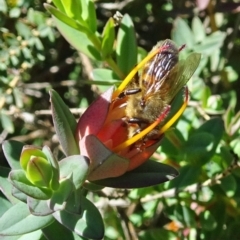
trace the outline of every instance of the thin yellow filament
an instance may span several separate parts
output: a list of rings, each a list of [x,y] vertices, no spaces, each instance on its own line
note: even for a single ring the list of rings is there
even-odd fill
[[[154,129],[165,117],[168,113],[170,109],[170,107],[169,107],[163,112],[158,119],[142,131],[131,138],[127,140],[113,149],[114,152],[118,152],[122,150],[136,142],[142,138],[148,133]]]
[[[138,71],[152,58],[157,54],[163,49],[163,47],[154,50],[147,55],[139,64],[135,66],[132,70],[122,82],[115,92],[113,94],[112,98],[113,100],[118,97],[121,92],[123,92],[126,87],[133,78]]]
[[[170,107],[166,109],[164,113],[161,113],[161,114],[158,119],[142,131],[131,138],[122,143],[112,150],[115,152],[119,152],[124,149],[128,147],[144,137],[145,135],[151,131],[163,120],[170,110]],[[162,126],[162,127],[159,131],[160,134],[162,134],[168,130],[178,119],[182,114],[186,108],[187,107],[188,99],[188,90],[186,87],[186,97],[181,107],[166,124]]]
[[[161,134],[163,134],[165,132],[177,121],[184,111],[186,109],[188,101],[188,91],[186,87],[186,98],[181,107],[165,125],[163,125],[159,132]]]

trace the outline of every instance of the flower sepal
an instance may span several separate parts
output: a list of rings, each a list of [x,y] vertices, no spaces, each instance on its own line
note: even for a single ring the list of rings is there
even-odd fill
[[[56,91],[52,90],[48,93],[50,93],[50,97],[52,114],[53,121],[56,132],[57,135],[62,148],[66,156],[75,155],[80,153],[77,144],[75,140],[75,131],[77,124],[75,119],[73,115],[62,99]]]
[[[81,154],[88,156],[91,162],[90,167],[90,172],[88,176],[88,180],[92,181],[102,179],[104,178],[117,177],[124,174],[128,169],[129,165],[129,159],[122,157],[115,153],[111,151],[94,135],[88,135],[81,139],[80,142],[81,150]]]
[[[168,165],[154,161],[150,160],[147,161],[137,168],[126,173],[125,174],[118,177],[113,178],[109,178],[93,181],[91,182],[93,183],[102,186],[117,188],[141,188],[150,186],[160,184],[173,179],[179,175],[178,171],[174,168]]]

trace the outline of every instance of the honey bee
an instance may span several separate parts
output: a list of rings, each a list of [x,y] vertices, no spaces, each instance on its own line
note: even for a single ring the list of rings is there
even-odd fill
[[[128,126],[129,138],[130,138],[144,129],[154,122],[160,116],[166,114],[165,109],[169,106],[180,89],[186,84],[193,74],[198,66],[200,61],[201,55],[197,53],[190,54],[186,60],[179,60],[179,53],[185,46],[178,48],[174,42],[168,39],[158,43],[152,50],[160,47],[161,51],[155,55],[152,59],[147,62],[142,69],[140,76],[136,75],[126,88],[119,96],[120,98],[127,97],[127,102],[125,110],[127,124]],[[160,138],[159,129],[160,125],[146,135],[143,140],[145,142],[148,140],[156,140]]]

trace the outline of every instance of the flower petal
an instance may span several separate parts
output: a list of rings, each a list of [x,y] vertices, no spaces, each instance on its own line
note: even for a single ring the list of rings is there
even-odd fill
[[[78,136],[76,136],[80,139],[87,135],[91,134],[95,134],[96,135],[101,128],[104,123],[107,116],[109,110],[109,106],[111,102],[111,98],[113,93],[114,87],[111,87],[104,93],[93,103],[90,106],[83,114],[79,120],[77,126],[77,132]]]
[[[87,156],[91,161],[90,169],[90,173],[88,179],[92,181],[111,177],[116,177],[121,175],[125,173],[128,169],[129,164],[129,160],[118,155],[109,150],[95,135],[89,135],[84,137],[84,138],[80,140],[80,144],[81,154]]]
[[[159,146],[162,139],[162,138],[155,143],[150,146],[145,148],[142,152],[138,152],[133,156],[131,156],[131,158],[129,166],[128,171],[130,171],[136,168],[142,164],[150,158],[152,154],[156,151]],[[130,154],[131,154],[131,152],[127,153]]]

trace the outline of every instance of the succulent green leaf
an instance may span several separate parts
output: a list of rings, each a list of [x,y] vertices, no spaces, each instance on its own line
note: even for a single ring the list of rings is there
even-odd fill
[[[68,16],[64,13],[60,11],[52,6],[48,4],[44,4],[45,7],[55,18],[64,23],[70,27],[77,30],[86,33],[84,34],[88,34],[89,32],[88,28],[87,28],[85,23],[81,19],[80,18],[78,22]]]
[[[6,212],[4,214],[0,219],[0,236],[10,236],[19,235],[27,233],[32,232],[45,227],[52,223],[54,219],[51,215],[38,217],[33,215],[29,212],[28,207],[25,203],[20,202],[16,204]]]
[[[200,166],[210,160],[211,154],[209,153],[213,152],[214,146],[214,137],[211,133],[203,132],[198,132],[189,137],[189,138],[184,148],[184,152],[186,157],[186,161],[187,161],[191,163],[197,164]]]
[[[46,216],[52,214],[54,211],[49,208],[48,203],[49,200],[40,200],[29,197],[27,199],[27,203],[30,213],[36,216]]]
[[[2,144],[4,154],[9,164],[12,169],[21,169],[20,163],[19,161],[23,146],[24,146],[24,144],[20,142],[12,140],[8,140],[10,141],[4,141],[3,146]]]
[[[186,45],[188,49],[192,49],[195,44],[194,36],[190,28],[186,22],[186,21],[179,17],[175,20],[174,25],[174,27],[171,34],[173,41],[177,43],[176,44],[180,46],[184,44],[186,44]]]
[[[212,231],[217,227],[218,223],[215,218],[209,210],[204,210],[206,211],[201,212],[199,216],[201,228],[207,231]]]
[[[200,53],[210,55],[214,52],[213,51],[220,49],[224,42],[224,40],[226,36],[226,34],[222,32],[218,31],[217,31],[206,37],[202,43],[194,46],[193,50],[197,52],[202,52]]]
[[[189,207],[187,206],[183,206],[179,204],[180,205],[177,205],[174,212],[174,217],[175,215],[177,219],[186,226],[189,227],[196,227],[196,220],[195,222],[196,215],[194,211]]]
[[[116,80],[116,81],[119,80],[118,76],[111,70],[110,69],[96,68],[92,70],[92,76],[93,80],[99,80],[103,81]]]
[[[59,236],[61,236],[61,239],[81,240],[86,240],[86,239],[79,236],[67,228],[63,227],[64,226],[57,221],[55,221],[50,225],[42,229],[42,231],[44,235],[47,239],[55,240],[59,240]]]
[[[113,46],[115,39],[115,34],[114,21],[111,17],[106,24],[104,28],[102,36],[102,40],[101,51],[103,59],[104,59],[111,55],[113,51]]]
[[[73,231],[77,234],[83,237],[91,239],[102,239],[104,234],[104,227],[102,218],[98,210],[92,202],[91,202],[83,196],[82,195],[81,202],[81,207],[82,211],[81,214],[72,214],[64,210],[53,213],[53,215],[59,222],[72,231]]]
[[[93,33],[89,31],[89,29],[85,26],[84,25],[84,21],[80,23],[68,17],[67,16],[50,5],[45,4],[46,9],[54,16],[53,18],[55,22],[58,29],[61,33],[72,46],[79,51],[82,52],[91,58],[97,60],[101,60],[100,49],[101,45],[100,41],[97,36]]]
[[[76,20],[80,18],[81,18],[81,11],[82,13],[81,2],[78,0],[70,0],[72,1],[67,0],[63,0],[61,1],[64,8],[64,11],[68,17]]]
[[[70,111],[69,109],[58,94],[58,93],[51,89],[50,94],[52,113],[52,115],[55,129],[60,143],[64,151],[64,152],[67,156],[77,154],[79,154],[79,148],[77,145],[75,138],[75,133],[77,124],[75,119],[73,115]]]
[[[192,28],[195,41],[196,42],[200,42],[204,41],[204,40],[206,36],[205,32],[205,28],[199,17],[195,16],[192,21]]]
[[[71,180],[66,178],[61,181],[60,186],[57,191],[54,192],[51,198],[48,203],[49,209],[53,210],[54,211],[62,210],[65,208],[66,202],[70,195],[74,189],[74,186]]]
[[[4,236],[0,239],[3,240],[34,240],[32,239],[37,240],[41,240],[43,236],[42,237],[42,232],[41,230],[37,230],[29,233],[19,235],[9,236]]]
[[[132,20],[131,19],[127,13],[123,18],[120,25],[117,37],[116,56],[117,54],[117,64],[123,73],[126,75],[130,72],[137,62],[137,46],[135,32]]]
[[[120,177],[103,179],[101,180],[93,181],[93,183],[103,186],[118,188],[141,188],[163,183],[172,179],[178,176],[178,171],[172,167],[161,163],[149,160],[137,168],[131,171],[126,173]]]
[[[81,14],[82,15],[82,19],[87,23],[89,28],[92,32],[93,33],[95,33],[97,29],[97,25],[96,12],[94,4],[92,0],[80,0],[82,9]]]
[[[11,170],[11,169],[4,167],[0,166],[0,188],[2,192],[9,201],[13,204],[17,203],[19,201],[13,197],[12,194],[12,185],[8,180],[8,176]]]
[[[1,110],[0,112],[0,116],[1,124],[4,129],[5,130],[9,133],[13,133],[14,131],[14,126],[11,118],[8,114],[7,115],[5,110]],[[14,57],[13,59],[15,59]],[[16,64],[18,64],[17,62]]]
[[[50,187],[54,190],[57,190],[59,186],[59,166],[58,162],[54,156],[53,155],[50,149],[46,146],[44,146],[42,151],[43,151],[52,167],[52,178],[50,183]]]
[[[61,12],[65,12],[64,6],[63,5],[62,0],[54,0],[52,1],[59,11],[60,10]]]
[[[7,210],[11,208],[13,204],[10,202],[9,201],[9,200],[3,197],[1,193],[0,198],[0,207],[1,205],[0,212],[0,216],[2,216]]]
[[[60,170],[60,179],[68,178],[71,176],[72,176],[72,180],[74,185],[76,189],[80,188],[84,182],[87,176],[89,169],[89,160],[87,157],[79,155],[73,155],[63,159],[59,162]]]
[[[17,199],[23,202],[27,203],[27,200],[28,196],[24,193],[17,189],[16,187],[12,186],[12,196],[13,196]]]
[[[178,178],[172,180],[169,184],[169,188],[180,188],[185,187],[198,181],[198,177],[199,177],[201,172],[201,168],[199,166],[193,165],[195,166],[190,165],[186,165],[179,169],[179,174]]]
[[[45,187],[49,188],[49,185],[52,178],[52,169],[50,164],[47,160],[47,159],[40,157],[33,157],[28,163],[26,171],[26,175],[29,180],[35,185],[39,187]]]
[[[45,159],[46,159],[46,157],[44,153],[39,149],[33,146],[27,145],[25,145],[22,150],[22,152],[20,158],[20,162],[22,169],[25,169],[23,170],[27,171],[28,165],[32,158],[39,157]]]
[[[237,190],[237,185],[238,185],[235,178],[231,175],[228,176],[222,179],[220,186],[225,193],[227,197],[228,196],[230,198],[234,196]]]
[[[50,189],[44,188],[40,188],[36,186],[33,185],[27,178],[24,171],[22,170],[14,170],[10,172],[9,177],[10,180],[14,187],[15,187],[22,192],[31,197],[41,200],[46,200],[50,198],[52,194],[52,192]]]

